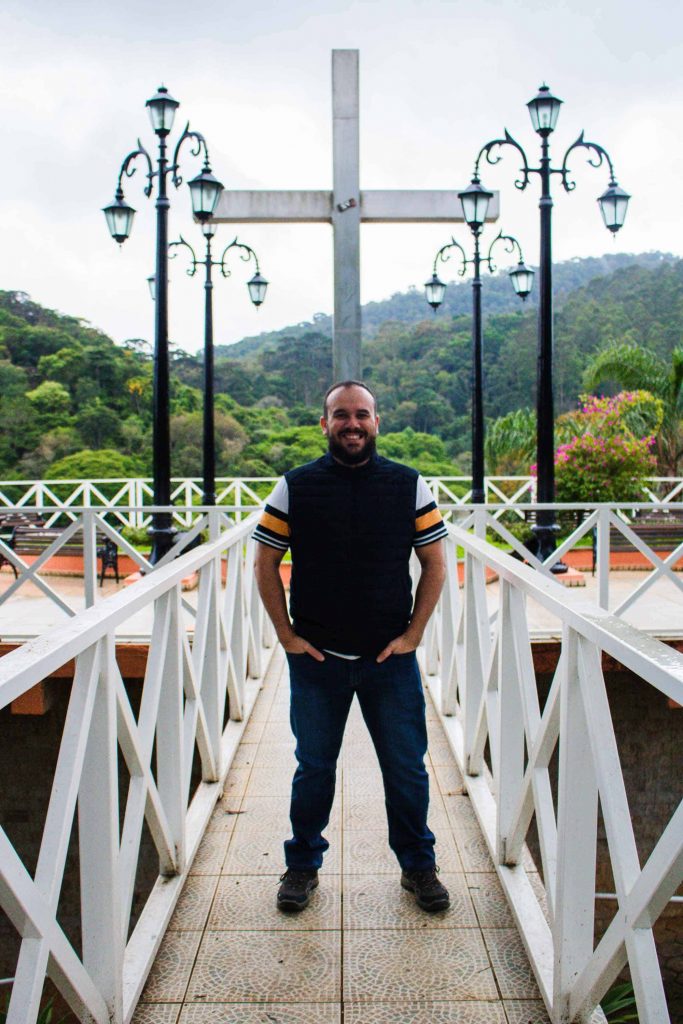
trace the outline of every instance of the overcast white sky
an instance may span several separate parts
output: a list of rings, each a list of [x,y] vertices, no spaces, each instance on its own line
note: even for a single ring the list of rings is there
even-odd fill
[[[0,14],[0,288],[22,290],[49,307],[85,318],[117,340],[152,336],[152,306],[145,279],[154,266],[154,204],[142,195],[140,174],[127,184],[126,197],[138,211],[132,236],[119,251],[107,232],[101,208],[111,200],[120,163],[139,135],[150,152],[155,142],[144,105],[162,80],[180,103],[173,143],[186,118],[208,138],[215,173],[228,188],[331,188],[330,52],[334,47],[360,49],[361,188],[459,188],[467,183],[479,147],[507,127],[536,162],[538,149],[525,106],[544,79],[564,102],[553,143],[556,163],[582,128],[612,154],[620,184],[634,195],[626,225],[614,244],[602,224],[595,200],[607,183],[604,169],[593,171],[576,155],[578,189],[569,197],[555,187],[554,256],[559,259],[617,251],[682,250],[681,168],[683,164],[683,6],[676,0],[642,3],[631,0],[500,0],[488,2],[421,0],[247,2],[206,0],[202,3],[77,0],[4,0]],[[271,285],[265,306],[256,314],[248,300],[243,264],[215,288],[216,341],[222,344],[332,310],[331,230],[325,226],[267,226],[241,228],[238,236],[256,249]],[[366,226],[362,234],[362,301],[378,299],[426,280],[435,250],[449,238],[447,227]],[[538,262],[537,180],[523,195],[512,187],[518,162],[510,149],[501,166],[487,171],[486,184],[501,191],[501,228],[518,236],[530,263]],[[170,336],[190,352],[201,346],[203,290],[199,279],[187,279],[179,259],[171,271]],[[201,243],[185,187],[172,197],[171,232]],[[199,166],[186,152],[186,179]],[[217,240],[227,243],[233,235],[223,226]]]

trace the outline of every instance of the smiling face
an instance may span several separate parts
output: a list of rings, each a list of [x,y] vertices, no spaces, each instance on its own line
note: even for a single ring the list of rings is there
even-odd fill
[[[356,466],[365,464],[375,452],[376,438],[379,427],[379,418],[376,414],[373,397],[365,388],[356,385],[334,389],[328,396],[326,414],[320,421],[323,432],[328,439],[329,451],[338,462],[348,466]]]

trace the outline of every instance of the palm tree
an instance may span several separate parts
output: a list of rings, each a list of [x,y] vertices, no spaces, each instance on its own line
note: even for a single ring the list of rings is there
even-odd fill
[[[515,410],[495,420],[487,426],[485,445],[486,464],[489,474],[504,475],[527,474],[535,455],[536,429],[536,416],[534,411],[527,408]]]
[[[646,390],[662,401],[663,411],[662,425],[656,439],[657,458],[660,470],[668,475],[677,476],[680,461],[683,457],[683,347],[677,347],[672,351],[670,364],[640,345],[625,343],[613,343],[595,354],[584,373],[584,386],[593,391],[606,382],[615,382],[622,388],[628,390]]]

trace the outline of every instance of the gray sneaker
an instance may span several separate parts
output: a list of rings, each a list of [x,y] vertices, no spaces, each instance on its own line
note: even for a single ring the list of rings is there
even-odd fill
[[[290,868],[280,878],[280,885],[277,895],[277,908],[285,912],[298,912],[306,908],[309,904],[312,892],[319,884],[317,870],[299,870]]]
[[[434,912],[447,910],[450,905],[449,892],[439,880],[437,867],[432,867],[428,869],[408,872],[402,871],[401,886],[405,889],[414,893],[418,906],[427,912]]]

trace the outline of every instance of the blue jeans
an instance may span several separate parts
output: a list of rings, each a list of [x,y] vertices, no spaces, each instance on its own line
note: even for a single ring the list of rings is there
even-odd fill
[[[322,664],[307,654],[288,655],[291,689],[291,726],[297,742],[295,752],[298,764],[293,780],[290,814],[293,836],[284,843],[287,868],[318,870],[329,844],[322,834],[329,821],[335,791],[336,765],[353,696],[357,694],[361,710],[375,747],[383,777],[390,845],[404,871],[424,870],[433,866],[435,837],[427,825],[429,781],[424,762],[427,745],[424,696],[415,654],[393,655],[379,665],[370,656],[351,661],[326,654]]]

